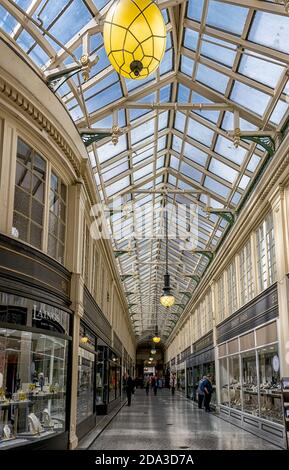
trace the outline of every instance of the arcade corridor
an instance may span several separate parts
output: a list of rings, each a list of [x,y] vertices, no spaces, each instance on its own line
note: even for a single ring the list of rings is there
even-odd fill
[[[269,450],[278,449],[278,447],[213,415],[200,410],[189,401],[177,393],[173,398],[166,389],[159,390],[156,398],[152,393],[147,397],[144,390],[138,389],[133,399],[131,408],[124,406],[119,413],[96,440],[90,445],[89,450],[168,450],[172,449],[179,450],[209,450],[214,449],[229,450]]]

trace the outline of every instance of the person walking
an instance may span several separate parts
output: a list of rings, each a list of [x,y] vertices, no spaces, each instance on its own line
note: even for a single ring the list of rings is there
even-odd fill
[[[212,394],[213,390],[212,381],[211,383],[212,378],[210,374],[208,374],[208,375],[202,384],[202,388],[204,391],[204,405],[206,413],[211,411],[210,404]]]
[[[205,393],[204,390],[202,386],[205,381],[208,378],[204,375],[199,381],[197,390],[198,404],[198,408],[201,409],[202,409],[204,400]]]
[[[126,376],[126,386],[127,402],[127,406],[131,406],[131,397],[134,390],[134,382],[131,376],[129,370]]]
[[[175,374],[172,374],[170,382],[170,386],[172,393],[173,396],[175,393],[176,382],[176,378]]]
[[[155,397],[157,394],[158,385],[158,381],[156,376],[153,376],[151,382],[152,388],[154,392]]]
[[[147,377],[145,379],[145,386],[146,394],[148,397],[149,393],[150,383],[150,379],[151,378]]]

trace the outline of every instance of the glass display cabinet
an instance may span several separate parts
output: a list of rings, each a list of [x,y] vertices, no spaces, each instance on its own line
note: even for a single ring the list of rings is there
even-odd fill
[[[228,374],[228,362],[227,358],[221,358],[219,362],[220,385],[220,402],[222,405],[229,406],[230,403],[229,398]]]
[[[228,360],[229,364],[229,394],[230,406],[235,409],[242,410],[242,403],[241,382],[240,369],[239,354],[234,356],[229,356]]]
[[[243,388],[243,411],[244,411],[255,416],[259,416],[259,406],[258,383],[257,369],[256,356],[256,350],[251,350],[253,351],[246,352],[241,355],[242,364],[242,368],[243,376],[242,374]]]
[[[0,449],[15,444],[20,444],[45,437],[65,431],[66,395],[67,341],[57,337],[12,329],[0,328]]]
[[[260,416],[265,419],[283,424],[283,411],[281,387],[280,372],[280,366],[277,345],[268,346],[258,350],[259,375],[260,391]]]

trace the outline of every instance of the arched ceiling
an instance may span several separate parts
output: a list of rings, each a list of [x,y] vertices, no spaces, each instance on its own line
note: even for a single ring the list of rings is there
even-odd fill
[[[96,184],[102,199],[112,209],[113,197],[122,195],[121,206],[124,212],[114,211],[111,218],[112,241],[128,301],[129,309],[136,334],[141,339],[154,330],[156,321],[156,305],[162,291],[166,243],[160,237],[162,216],[156,212],[145,229],[153,228],[154,237],[138,237],[137,233],[143,226],[143,219],[129,209],[130,201],[150,214],[152,202],[160,209],[166,192],[171,203],[199,203],[198,251],[182,251],[179,240],[188,227],[178,221],[179,236],[169,241],[169,269],[177,304],[170,311],[158,306],[158,326],[163,339],[170,334],[228,227],[233,216],[240,206],[265,160],[267,153],[263,146],[249,140],[241,140],[237,149],[234,145],[234,137],[228,132],[234,130],[234,110],[242,131],[256,133],[264,130],[273,137],[281,129],[288,116],[289,17],[285,13],[284,4],[258,0],[161,0],[157,2],[161,9],[167,26],[167,45],[165,55],[159,70],[144,81],[126,80],[117,74],[108,61],[103,45],[102,26],[105,13],[112,3],[105,0],[0,0],[0,31],[24,52],[68,109],[80,132],[86,135],[86,142]],[[90,57],[88,80],[84,82],[82,70],[64,82],[57,80],[64,70],[79,70],[80,59],[85,53]],[[111,128],[116,122],[121,129],[117,145],[111,143]],[[103,132],[100,140],[93,141],[92,132]],[[184,104],[177,109],[175,102]],[[208,205],[215,213],[207,212]]]

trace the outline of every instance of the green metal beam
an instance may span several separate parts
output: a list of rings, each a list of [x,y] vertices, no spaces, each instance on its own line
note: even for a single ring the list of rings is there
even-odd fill
[[[82,133],[81,136],[83,142],[86,147],[90,146],[91,144],[100,140],[107,137],[111,137],[111,133],[99,133],[95,132],[97,133]]]
[[[264,148],[268,153],[272,157],[275,152],[276,148],[275,147],[275,142],[273,138],[269,135],[268,136],[264,135],[265,136],[242,136],[241,135],[240,140],[247,142],[245,141],[250,141],[255,143]]]

